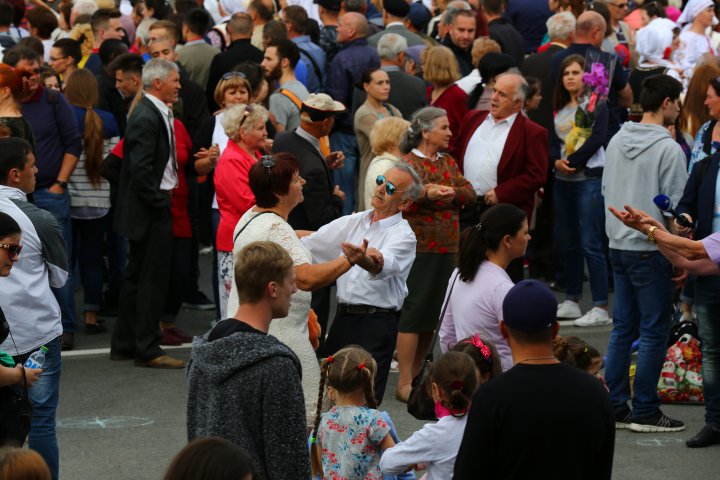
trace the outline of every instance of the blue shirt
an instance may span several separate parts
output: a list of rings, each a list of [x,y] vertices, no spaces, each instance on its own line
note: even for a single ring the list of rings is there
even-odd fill
[[[307,71],[307,81],[303,83],[311,94],[319,92],[322,86],[324,78],[324,74],[326,67],[326,55],[322,48],[312,42],[309,36],[305,35],[292,39],[301,50],[301,61],[305,64]],[[318,77],[315,66],[321,75]]]

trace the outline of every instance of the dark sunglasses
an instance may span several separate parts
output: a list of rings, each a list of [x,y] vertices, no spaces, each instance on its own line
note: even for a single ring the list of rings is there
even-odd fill
[[[235,71],[231,71],[226,73],[221,77],[223,81],[224,80],[228,80],[235,77],[243,79],[247,78],[245,74],[243,72]]]
[[[270,155],[265,155],[261,157],[261,163],[262,167],[266,169],[267,176],[271,176],[271,168],[273,168],[276,164]]]
[[[254,108],[250,105],[246,105],[244,110],[243,117],[239,123],[239,127],[243,127],[242,126],[246,119],[250,114],[254,112]]]
[[[0,248],[6,249],[11,257],[19,256],[23,248],[23,246],[22,245],[12,244],[8,244],[0,243]]]
[[[397,193],[402,193],[406,190],[397,190],[397,187],[392,183],[386,180],[385,175],[378,175],[376,179],[376,185],[380,186],[381,185],[385,184],[385,190],[387,195],[391,196]]]

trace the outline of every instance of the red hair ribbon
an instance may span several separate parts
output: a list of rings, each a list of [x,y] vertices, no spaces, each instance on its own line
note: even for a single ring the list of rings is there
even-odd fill
[[[333,361],[333,359],[332,355],[329,355],[327,358],[327,362],[330,363],[334,362]]]
[[[361,363],[359,364],[358,364],[357,368],[362,371],[366,366],[366,364],[365,363]]]
[[[453,390],[462,390],[464,386],[464,384],[462,381],[456,380],[451,385]]]
[[[478,333],[475,333],[471,339],[471,344],[480,350],[481,353],[487,362],[492,363],[492,353],[490,348],[484,343],[482,341]]]

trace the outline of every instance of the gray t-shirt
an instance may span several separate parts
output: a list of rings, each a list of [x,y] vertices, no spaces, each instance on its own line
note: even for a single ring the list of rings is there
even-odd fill
[[[575,125],[575,117],[578,106],[573,106],[567,105],[556,113],[554,123],[556,133],[561,143],[561,158],[567,158],[567,155],[565,139]],[[583,169],[569,175],[555,171],[555,178],[564,181],[574,182],[586,180],[588,179]]]
[[[269,110],[273,113],[280,124],[285,126],[286,131],[294,131],[300,124],[300,111],[294,102],[285,94],[276,91],[269,97]],[[293,80],[279,86],[293,93],[300,101],[304,101],[308,97],[309,93],[305,86],[297,80]]]

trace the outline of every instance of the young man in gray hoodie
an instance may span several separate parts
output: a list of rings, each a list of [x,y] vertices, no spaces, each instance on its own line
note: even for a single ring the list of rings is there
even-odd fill
[[[204,336],[195,338],[188,370],[188,392],[187,425],[189,442],[198,437],[218,436],[227,439],[245,449],[254,461],[262,479],[307,480],[310,475],[309,455],[306,440],[305,404],[300,380],[301,368],[298,358],[289,348],[274,337],[267,334],[272,319],[287,317],[292,294],[296,291],[293,261],[283,248],[272,242],[253,242],[242,249],[235,260],[235,275],[240,305],[234,317],[220,322]]]
[[[662,414],[656,388],[664,361],[671,324],[671,310],[674,288],[672,280],[673,267],[658,250],[651,234],[645,235],[624,225],[606,210],[606,224],[615,289],[613,312],[613,327],[608,346],[605,374],[615,412],[617,428],[628,428],[637,432],[667,432],[684,430],[684,423]],[[657,75],[643,81],[640,99],[644,114],[640,123],[626,122],[608,145],[602,183],[606,207],[632,205],[649,213],[670,228],[672,218],[664,215],[652,202],[657,194],[667,194],[676,205],[682,195],[687,176],[684,154],[667,129],[679,115],[679,96],[682,90],[681,83],[666,75]],[[631,346],[639,334],[640,340],[631,410],[628,405],[631,395],[629,377]]]

